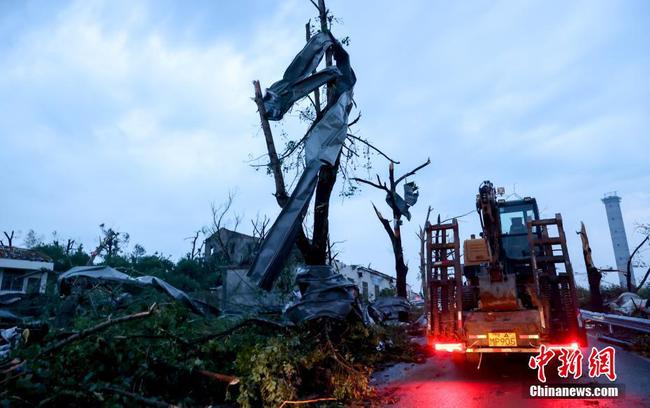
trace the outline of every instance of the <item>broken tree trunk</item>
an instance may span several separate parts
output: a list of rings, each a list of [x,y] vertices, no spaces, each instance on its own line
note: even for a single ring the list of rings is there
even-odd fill
[[[425,304],[428,304],[428,282],[426,270],[426,248],[425,244],[426,240],[426,228],[429,223],[429,219],[432,209],[430,205],[427,211],[427,215],[425,221],[424,226],[419,228],[417,235],[419,240],[420,246],[420,250],[419,254],[420,258],[420,268],[421,288]]]
[[[269,161],[269,166],[273,175],[275,184],[275,194],[276,200],[280,208],[284,208],[289,198],[285,185],[284,177],[282,171],[282,164],[278,156],[269,122],[267,118],[267,113],[263,103],[262,91],[259,81],[255,80],[253,83],[255,91],[255,95],[254,100],[257,106],[261,124],[265,139]],[[296,244],[302,255],[305,260],[311,258],[312,247],[303,229],[300,227],[296,240]]]
[[[590,307],[592,311],[601,312],[603,311],[603,305],[602,296],[600,290],[600,283],[602,278],[602,274],[595,266],[592,259],[589,241],[584,223],[581,222],[581,229],[578,233],[580,236],[582,244],[583,256],[587,272],[590,294]]]
[[[638,288],[635,288],[632,282],[632,275],[633,271],[632,266],[632,262],[633,258],[642,246],[650,239],[650,235],[649,235],[637,245],[629,257],[627,262],[626,271],[626,280],[627,288],[628,292],[635,292],[642,287],[643,282]],[[644,279],[643,281],[645,281],[645,277]]]
[[[273,137],[267,115],[264,105],[260,82],[256,79],[253,83],[255,91],[255,95],[254,100],[257,106],[261,124],[266,144],[270,162],[269,166],[274,176],[275,186],[275,197],[280,207],[284,207],[288,199],[288,195],[286,191],[285,184],[280,161],[277,154]]]
[[[340,161],[338,157],[336,163],[332,165],[324,163],[319,172],[314,202],[314,220],[312,238],[310,242],[303,228],[299,229],[296,239],[296,243],[307,265],[326,265],[327,257],[329,233],[329,203],[332,191],[336,182]],[[261,88],[259,81],[254,81],[255,91],[255,101],[257,105],[261,123],[265,138],[270,161],[269,165],[273,174],[276,187],[276,199],[281,208],[285,207],[288,197],[282,172],[282,164],[278,157],[267,115],[263,102]],[[323,0],[319,0],[317,6],[319,12],[320,26],[321,32],[328,32],[328,12]],[[327,102],[326,109],[333,101],[333,84],[327,83]],[[332,66],[332,49],[327,49],[325,55],[325,63],[326,67]],[[315,89],[315,109],[318,116],[321,112],[318,94],[319,90]],[[306,38],[310,37],[309,27],[306,27]]]
[[[401,218],[405,210],[404,206],[399,206],[396,201],[399,197],[396,190],[398,185],[409,176],[413,175],[418,171],[431,163],[429,158],[427,161],[402,176],[395,178],[394,171],[394,165],[391,161],[389,165],[389,184],[383,183],[377,174],[377,182],[356,178],[352,179],[358,182],[363,183],[384,191],[387,193],[387,201],[392,209],[393,221],[392,229],[389,221],[384,218],[373,204],[374,209],[376,214],[390,238],[393,249],[395,259],[397,296],[405,298],[408,298],[406,280],[408,268],[404,261],[403,251],[401,237]],[[406,215],[410,220],[410,214],[406,210]],[[415,193],[416,199],[410,204],[413,205],[418,196]],[[406,205],[407,208],[411,205]]]
[[[312,247],[309,256],[305,258],[305,262],[309,265],[325,265],[327,262],[327,257],[329,233],[329,209],[331,194],[337,179],[337,175],[340,164],[340,152],[334,165],[323,164],[319,172],[319,176],[315,194],[314,205],[314,225],[312,237]],[[321,32],[329,32],[328,23],[328,12],[324,0],[319,0],[318,5],[320,25]],[[328,82],[326,96],[326,109],[334,102],[333,97],[333,86]],[[326,67],[332,66],[332,50],[328,48],[325,54],[325,63]]]

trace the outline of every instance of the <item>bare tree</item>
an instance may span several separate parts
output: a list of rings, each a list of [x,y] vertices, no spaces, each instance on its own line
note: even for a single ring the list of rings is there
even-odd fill
[[[304,228],[299,229],[296,240],[296,244],[307,264],[314,265],[323,265],[331,258],[329,250],[329,206],[331,195],[339,173],[344,181],[341,195],[352,195],[356,188],[351,182],[351,174],[357,166],[356,161],[362,157],[367,159],[364,167],[369,168],[371,151],[392,160],[377,148],[363,138],[350,132],[334,165],[324,164],[320,169],[315,194],[313,212],[313,225],[310,239]],[[268,163],[261,165],[274,177],[275,191],[274,195],[279,206],[284,209],[289,197],[284,175],[293,169],[298,176],[303,164],[306,134],[299,140],[289,140],[281,153],[278,151],[264,105],[261,84],[257,81],[253,81],[255,94],[254,99],[257,106],[268,155]],[[314,90],[313,97],[308,97],[312,107],[300,112],[300,117],[313,121],[318,120],[331,104],[334,104],[332,83],[328,83],[324,94],[326,103],[325,107],[321,106],[321,89]],[[318,11],[319,29],[322,32],[329,32],[334,18],[326,7],[324,0],[311,1]],[[329,67],[333,64],[332,51],[327,48],[325,56],[325,67]],[[310,21],[306,25],[306,38],[308,41],[312,34]],[[348,124],[349,129],[358,122],[360,115]],[[340,42],[346,43],[346,38]]]
[[[65,255],[68,256],[69,256],[71,252],[74,248],[75,240],[71,239],[68,239],[66,244]]]
[[[108,259],[119,254],[125,244],[126,246],[130,238],[129,234],[127,233],[116,231],[112,228],[106,228],[104,222],[99,226],[102,232],[102,236],[100,236],[98,246],[90,254],[87,264],[88,266],[93,265],[94,261],[102,252],[106,252],[105,258]],[[52,234],[55,236],[54,244],[59,246],[56,236],[56,232]]]
[[[430,205],[427,210],[427,214],[425,220],[424,226],[420,226],[416,234],[418,238],[420,245],[420,249],[419,253],[420,259],[420,265],[419,265],[421,284],[421,288],[426,305],[428,301],[428,285],[426,273],[426,250],[425,246],[426,236],[426,232],[425,227],[429,224],[429,220],[432,209]]]
[[[331,241],[328,237],[328,248],[327,255],[328,265],[334,265],[337,258],[339,254],[339,252],[335,250],[336,245],[341,244],[346,241]]]
[[[398,201],[399,197],[396,191],[397,186],[408,177],[413,175],[418,171],[431,163],[429,158],[427,161],[414,169],[395,179],[394,170],[394,163],[389,163],[389,180],[388,184],[380,179],[379,175],[376,176],[377,181],[375,182],[358,178],[354,178],[355,181],[372,186],[387,193],[386,199],[392,210],[393,216],[393,223],[392,228],[390,221],[383,217],[374,204],[373,205],[374,211],[389,237],[392,245],[395,260],[396,276],[396,282],[397,296],[407,298],[406,281],[406,277],[408,268],[404,260],[401,235],[401,219],[404,214]]]
[[[650,240],[650,225],[645,224],[637,225],[637,231],[644,235],[645,235],[644,239],[637,245],[629,257],[627,263],[626,277],[628,289],[628,291],[638,292],[642,288],[650,274],[650,266],[647,270],[638,286],[635,288],[633,287],[631,277],[632,275],[633,259],[643,245]]]
[[[30,229],[24,239],[24,244],[26,248],[34,248],[38,246],[43,244],[42,239],[33,229]]]
[[[196,245],[200,243],[198,240],[202,231],[203,230],[197,230],[193,236],[185,238],[186,240],[190,240],[191,244],[191,250],[188,254],[188,259],[193,260],[199,257],[202,251],[205,241],[201,241],[200,245]]]
[[[86,265],[91,267],[94,263],[95,258],[98,256],[105,250],[109,237],[107,236],[101,237],[100,235],[98,246],[94,249],[96,250],[91,251],[90,256],[88,260]],[[104,223],[100,226],[103,227]]]
[[[267,234],[268,230],[268,226],[270,223],[270,218],[265,215],[261,217],[258,212],[255,219],[251,219],[251,224],[253,229],[252,233],[253,237],[257,238],[260,242],[264,240]]]
[[[239,227],[242,218],[240,214],[235,213],[229,218],[236,195],[233,191],[230,191],[225,201],[219,205],[211,204],[211,225],[202,230],[208,237],[213,239],[217,246],[221,255],[227,263],[233,263],[232,255],[229,250],[231,240],[232,236],[224,232],[225,228],[235,232]]]
[[[13,246],[14,230],[12,230],[9,235],[5,230],[3,233],[4,235],[7,239],[8,244],[6,246],[0,239],[0,245],[9,247],[11,249]]]

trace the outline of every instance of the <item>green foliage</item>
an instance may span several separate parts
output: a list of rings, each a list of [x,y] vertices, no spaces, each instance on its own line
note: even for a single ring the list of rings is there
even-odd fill
[[[261,402],[275,406],[279,405],[285,400],[291,400],[296,398],[298,392],[297,387],[300,383],[297,369],[296,352],[300,341],[296,337],[288,338],[275,337],[268,340],[267,344],[240,361],[238,365],[242,368],[246,368],[250,371],[242,386],[242,391],[238,400],[243,407],[258,406]]]
[[[287,399],[301,399],[316,396],[333,397],[344,403],[362,399],[373,393],[368,380],[373,370],[393,361],[413,361],[417,354],[402,328],[366,327],[359,323],[320,320],[298,327],[284,328],[279,324],[250,324],[231,330],[238,322],[223,318],[208,318],[195,315],[184,306],[152,288],[136,288],[102,284],[61,299],[51,288],[40,304],[40,320],[50,324],[49,335],[40,341],[36,336],[11,356],[26,361],[19,375],[7,382],[0,392],[0,405],[21,406],[121,406],[138,404],[134,399],[113,390],[131,392],[149,400],[186,406],[225,404],[238,404],[249,407],[277,406]],[[129,255],[118,246],[102,262],[134,275],[151,275],[159,277],[182,290],[200,292],[219,283],[219,264],[198,259],[183,258],[176,263],[158,253],[150,255],[138,244]],[[154,302],[160,305],[155,314],[144,319],[124,322],[70,343],[50,355],[38,355],[44,346],[113,318],[144,311]],[[38,246],[57,260],[62,271],[76,264],[86,264],[88,256],[80,245],[72,254],[56,242]],[[237,376],[241,380],[238,386],[231,386],[201,374],[200,370]],[[287,268],[276,286],[287,293],[293,289],[292,268]]]
[[[380,291],[379,296],[382,297],[392,297],[396,296],[396,288],[392,287],[388,288],[385,288]]]
[[[57,240],[47,244],[40,242],[35,246],[30,248],[41,253],[51,258],[54,264],[54,270],[57,272],[63,272],[75,266],[80,266],[84,265],[88,262],[89,256],[88,254],[84,252],[83,245],[79,245],[71,251],[67,251],[66,247],[60,245]]]
[[[156,301],[163,306],[152,316],[141,320],[125,322],[69,344],[50,355],[38,356],[44,345],[62,338],[60,331],[51,331],[45,341],[32,343],[21,349],[13,356],[27,360],[24,374],[9,382],[6,389],[0,391],[0,403],[19,406],[33,405],[43,401],[45,406],[115,406],[134,405],[133,400],[110,391],[114,388],[130,391],[149,399],[186,406],[237,403],[245,407],[276,406],[289,399],[301,399],[316,396],[333,397],[343,403],[363,399],[373,394],[368,379],[373,369],[392,361],[412,361],[417,353],[400,328],[366,327],[359,323],[337,323],[327,320],[316,321],[304,326],[284,329],[279,325],[250,324],[233,331],[224,329],[235,326],[236,322],[221,318],[200,318],[178,303],[165,303],[165,298],[155,291],[144,292],[133,302],[118,312],[111,313],[115,317],[145,310],[150,303]],[[76,317],[65,331],[71,333],[92,327],[106,320],[106,315],[87,313]],[[238,376],[241,381],[239,386],[231,386],[200,375],[199,370]]]

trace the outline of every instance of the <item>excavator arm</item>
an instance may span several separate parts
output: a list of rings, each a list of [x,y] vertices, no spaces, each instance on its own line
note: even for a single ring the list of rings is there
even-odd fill
[[[496,191],[493,185],[490,181],[484,181],[479,188],[479,192],[476,201],[476,206],[480,221],[483,233],[483,237],[487,244],[488,252],[490,259],[490,264],[489,269],[491,281],[494,282],[503,280],[503,269],[499,259],[501,248],[501,227],[499,210],[497,204]]]

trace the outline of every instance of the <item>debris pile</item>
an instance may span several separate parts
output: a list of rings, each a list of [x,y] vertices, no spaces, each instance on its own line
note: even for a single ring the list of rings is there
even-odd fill
[[[35,336],[26,324],[2,329],[2,368],[0,401],[13,406],[34,405],[43,401],[44,406],[146,405],[184,405],[236,404],[244,406],[279,405],[285,401],[319,397],[352,400],[372,395],[367,381],[372,370],[394,360],[412,360],[416,354],[407,336],[397,328],[365,324],[359,318],[360,302],[357,296],[349,295],[346,307],[336,308],[331,305],[342,304],[342,292],[332,289],[338,302],[326,302],[320,306],[309,290],[286,316],[306,314],[309,318],[295,318],[296,325],[279,314],[265,318],[253,316],[235,319],[200,313],[182,302],[170,301],[167,293],[148,285],[129,297],[129,301],[113,309],[109,307],[93,307],[90,302],[78,303],[68,325],[58,328],[51,324],[48,331]],[[354,285],[340,281],[341,289],[355,291]],[[117,297],[125,293],[113,286],[109,286]],[[56,316],[40,316],[42,320],[56,322]],[[91,286],[86,292],[107,290]],[[332,283],[340,277],[330,276]],[[72,293],[82,291],[79,285]],[[65,307],[65,298],[59,306]]]
[[[264,318],[255,308],[248,309],[250,314],[221,314],[215,303],[199,299],[185,287],[168,283],[182,281],[175,273],[179,268],[164,267],[168,260],[156,258],[155,263],[163,267],[156,272],[140,269],[144,276],[135,277],[106,265],[75,267],[60,275],[57,281],[57,295],[50,297],[51,303],[31,322],[4,311],[0,318],[7,326],[2,332],[0,347],[0,404],[15,406],[87,406],[110,405],[183,406],[210,405],[277,406],[306,399],[349,401],[369,396],[372,392],[369,382],[370,372],[390,361],[415,361],[416,347],[400,327],[385,326],[377,323],[394,320],[397,313],[408,311],[410,306],[407,301],[381,300],[374,306],[363,305],[358,287],[328,266],[306,266],[296,277],[297,295],[283,310],[265,306]],[[245,281],[267,291],[273,289],[295,239],[316,186],[319,170],[323,163],[334,165],[346,138],[355,77],[346,51],[328,31],[313,36],[287,69],[282,79],[268,89],[263,100],[268,120],[279,120],[297,100],[327,83],[331,85],[331,102],[309,129],[305,143],[305,169],[287,203],[262,243]],[[337,65],[315,71],[326,52],[332,53]],[[405,191],[405,202],[412,205],[417,198],[417,188],[410,183]],[[44,321],[46,329],[33,336],[29,327],[36,327]],[[221,284],[227,288],[232,281],[221,275]]]
[[[83,290],[99,283],[107,283],[131,285],[139,287],[151,286],[166,293],[173,298],[189,307],[196,313],[203,315],[210,314],[218,314],[218,309],[200,300],[192,298],[183,291],[176,288],[160,278],[153,276],[142,276],[134,278],[124,273],[118,271],[108,266],[86,266],[84,267],[75,267],[59,276],[57,280],[59,293],[62,295],[70,295],[73,287]]]
[[[648,299],[644,299],[636,293],[624,292],[617,297],[614,301],[608,303],[607,306],[612,312],[628,316],[632,316],[646,318],[650,318],[650,304]]]

